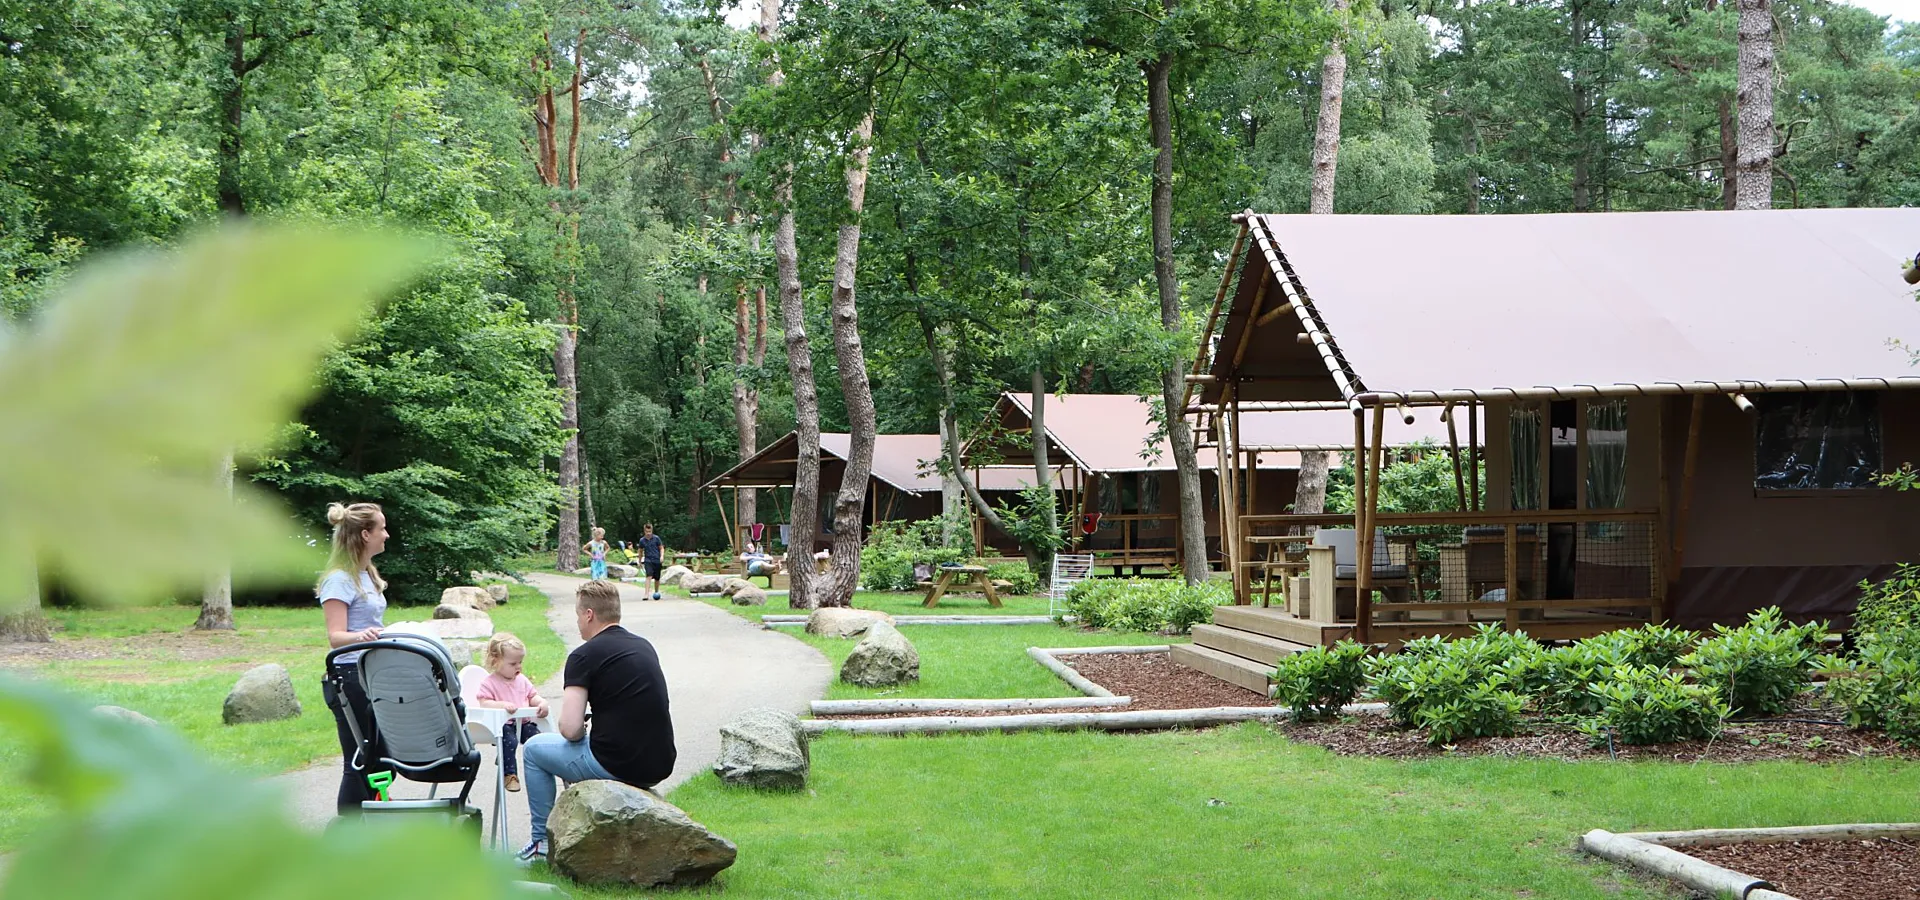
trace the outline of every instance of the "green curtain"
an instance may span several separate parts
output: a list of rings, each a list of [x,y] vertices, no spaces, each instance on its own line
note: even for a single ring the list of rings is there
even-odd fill
[[[1518,510],[1541,509],[1541,477],[1540,442],[1543,409],[1538,402],[1515,403],[1510,409],[1509,420],[1512,508]]]

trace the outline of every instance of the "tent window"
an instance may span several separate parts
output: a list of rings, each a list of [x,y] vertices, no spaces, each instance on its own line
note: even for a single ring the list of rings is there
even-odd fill
[[[1862,489],[1875,487],[1881,470],[1882,446],[1877,394],[1869,392],[1821,392],[1801,394],[1755,395],[1755,487],[1759,490],[1817,490]]]
[[[1536,403],[1516,403],[1509,411],[1509,442],[1511,457],[1511,507],[1516,510],[1540,509],[1540,451],[1541,407]]]

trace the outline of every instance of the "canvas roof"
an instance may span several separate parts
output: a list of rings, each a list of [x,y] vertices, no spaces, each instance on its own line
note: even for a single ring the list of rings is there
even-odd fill
[[[1223,376],[1251,321],[1254,297],[1266,282],[1265,311],[1292,297],[1303,300],[1246,340],[1241,400],[1342,400],[1367,405],[1513,396],[1581,396],[1870,387],[1920,387],[1920,373],[1894,340],[1920,347],[1920,308],[1898,275],[1920,246],[1920,209],[1837,209],[1482,216],[1250,215],[1238,286],[1215,329],[1214,375]],[[1220,382],[1197,392],[1204,402],[1219,402]]]
[[[1155,430],[1147,398],[1125,394],[1049,394],[1043,403],[1046,429],[1055,452],[1063,453],[1085,471],[1100,473],[1173,471],[1175,467],[1170,442],[1164,435],[1150,442]],[[1023,392],[1004,392],[992,415],[997,422],[1018,422],[1019,427],[1031,427],[1031,395]],[[1275,453],[1262,456],[1260,465],[1262,469],[1298,468],[1298,455]],[[1027,448],[1001,448],[1006,463],[1031,462],[1031,453]],[[1215,458],[1211,448],[1200,448],[1196,454],[1198,467],[1204,472],[1215,469]],[[1351,444],[1351,415],[1341,411],[1332,411],[1345,420]]]
[[[1346,409],[1242,413],[1239,445],[1246,448],[1277,448],[1290,451],[1309,450],[1350,450],[1354,445],[1354,413]],[[1443,448],[1449,444],[1447,425],[1441,419],[1441,410],[1436,407],[1408,407],[1403,415],[1387,415],[1383,425],[1383,447],[1401,447],[1424,442]],[[1456,410],[1455,439],[1463,445],[1468,442],[1470,433],[1463,410]],[[1413,423],[1407,423],[1404,417],[1412,417]]]
[[[941,486],[936,461],[940,452],[939,435],[876,435],[872,476],[899,490],[916,494],[940,492]],[[798,434],[791,431],[747,459],[703,485],[703,490],[719,486],[758,487],[791,487],[797,467]],[[981,491],[1014,491],[1033,483],[1032,465],[1018,466],[983,466],[974,473]],[[824,433],[820,436],[823,459],[830,457],[843,461],[851,452],[851,435],[844,433]]]

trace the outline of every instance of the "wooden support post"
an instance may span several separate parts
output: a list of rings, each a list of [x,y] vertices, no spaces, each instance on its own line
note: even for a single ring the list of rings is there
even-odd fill
[[[1695,394],[1692,403],[1678,503],[1674,522],[1673,547],[1670,564],[1671,569],[1667,574],[1669,588],[1663,600],[1666,606],[1671,607],[1673,593],[1682,575],[1687,531],[1689,524],[1691,497],[1698,457],[1699,441],[1706,398],[1705,394]],[[1662,618],[1670,618],[1672,609],[1662,609]]]
[[[1513,604],[1521,599],[1517,589],[1518,567],[1518,558],[1517,524],[1508,521],[1504,526],[1504,551],[1505,603],[1503,625],[1508,631],[1516,630],[1518,610]],[[1544,531],[1537,523],[1534,527],[1544,540]]]
[[[1469,468],[1468,472],[1471,508],[1477,512],[1482,506],[1480,486],[1480,471],[1479,409],[1477,401],[1470,400],[1467,405],[1469,421]]]
[[[1375,543],[1374,524],[1378,508],[1380,476],[1384,435],[1385,406],[1374,407],[1371,441],[1364,477],[1368,480],[1365,523],[1358,539],[1359,549],[1356,568],[1356,627],[1360,642],[1369,644],[1372,612],[1373,564]]]
[[[1447,423],[1449,445],[1457,497],[1457,508],[1461,511],[1468,511],[1466,488],[1454,412],[1454,406],[1450,403],[1442,414]]]
[[[1244,326],[1231,359],[1230,372],[1237,374],[1255,329],[1255,322],[1262,312],[1264,299],[1269,281],[1274,275],[1262,278],[1251,304],[1248,319],[1248,324]]]
[[[729,537],[729,545],[734,551],[733,555],[736,559],[742,551],[739,542],[739,536],[728,519],[725,505],[721,497],[721,488],[716,487],[713,492],[717,508],[723,520],[723,528]]]

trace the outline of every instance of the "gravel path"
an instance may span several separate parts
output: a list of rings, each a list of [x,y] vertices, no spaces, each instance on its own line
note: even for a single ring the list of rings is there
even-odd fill
[[[666,596],[662,601],[646,601],[639,587],[621,584],[624,626],[655,644],[669,688],[678,755],[674,774],[659,788],[664,792],[709,768],[719,753],[719,727],[745,708],[771,705],[805,717],[811,701],[823,697],[834,673],[824,657],[808,645],[697,601]],[[271,779],[289,790],[291,805],[301,823],[320,828],[333,818],[340,763],[338,757]],[[573,613],[574,592],[586,579],[536,573],[527,580],[549,597],[548,621],[571,649],[581,644]],[[491,816],[494,751],[481,748],[485,761],[469,802]],[[509,842],[525,842],[528,817],[525,791],[508,794]],[[563,690],[558,672],[539,689],[556,704]],[[426,786],[404,783],[394,792],[401,797],[426,797]]]

